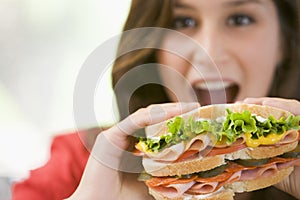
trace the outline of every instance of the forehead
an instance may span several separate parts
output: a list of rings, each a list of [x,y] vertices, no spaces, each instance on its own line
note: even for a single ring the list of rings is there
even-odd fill
[[[268,4],[272,2],[272,0],[175,0],[175,7],[193,7],[209,5],[214,6],[240,6],[244,5],[253,4],[261,5]]]

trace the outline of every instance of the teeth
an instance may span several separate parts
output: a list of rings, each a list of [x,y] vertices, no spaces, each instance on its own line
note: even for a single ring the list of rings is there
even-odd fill
[[[196,88],[200,89],[213,90],[222,89],[227,87],[231,85],[232,84],[231,82],[221,81],[209,81],[205,82],[201,82],[195,85]]]

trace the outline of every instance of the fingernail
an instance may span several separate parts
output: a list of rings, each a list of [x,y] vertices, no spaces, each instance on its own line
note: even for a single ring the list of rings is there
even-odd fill
[[[194,108],[200,107],[200,104],[197,102],[183,102],[179,105],[183,108],[187,108],[185,109]]]

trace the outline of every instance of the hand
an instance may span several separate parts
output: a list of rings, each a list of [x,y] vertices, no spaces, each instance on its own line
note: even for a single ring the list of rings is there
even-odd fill
[[[136,131],[145,127],[165,120],[189,111],[198,107],[199,103],[170,103],[166,104],[152,105],[146,108],[140,109],[122,121],[111,128],[102,132],[97,138],[90,156],[80,183],[74,194],[68,199],[71,200],[76,199],[80,200],[91,199],[110,199],[114,200],[123,199],[152,199],[148,194],[148,192],[144,184],[137,181],[135,174],[124,173],[123,169],[120,169],[121,159],[124,154],[131,154],[126,151],[130,145],[130,136]]]
[[[246,103],[262,105],[275,107],[286,110],[294,114],[295,115],[300,115],[300,102],[297,100],[291,99],[273,98],[267,97],[263,97],[265,98],[247,98],[243,101],[242,102]]]
[[[283,99],[279,98],[269,98],[265,97],[267,98],[248,98],[243,101],[245,103],[249,103],[262,105],[271,106],[283,109],[288,111],[294,114],[295,115],[300,115],[300,102],[296,100]],[[300,166],[296,166],[295,165],[294,170],[290,176],[281,182],[275,185],[278,188],[290,194],[298,199],[300,199]]]

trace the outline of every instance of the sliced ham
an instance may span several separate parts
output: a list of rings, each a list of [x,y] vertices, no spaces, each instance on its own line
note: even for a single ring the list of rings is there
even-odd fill
[[[274,165],[270,165],[263,167],[259,167],[255,169],[249,170],[243,170],[241,176],[240,181],[251,180],[255,179],[259,177],[269,177],[275,174],[278,170],[276,164],[272,164]]]
[[[197,182],[221,182],[226,180],[230,178],[231,177],[233,173],[229,172],[225,172],[223,173],[222,173],[216,176],[208,178],[197,177],[195,180]]]
[[[182,142],[178,144],[170,146],[169,148],[166,148],[161,151],[157,153],[153,153],[151,152],[146,154],[148,157],[156,161],[172,162],[173,161],[177,160],[184,152],[189,151],[197,152],[201,151],[206,148],[209,144],[210,143],[210,139],[207,134],[200,134],[195,137],[189,141],[187,142]]]
[[[289,130],[285,133],[284,134],[284,135],[282,139],[278,142],[279,145],[286,144],[288,144],[294,142],[298,140],[299,134],[297,130]]]
[[[237,146],[245,143],[245,135],[241,135],[240,137],[236,138],[236,141],[231,144],[228,145],[226,141],[226,140],[225,136],[221,141],[214,144],[214,148],[224,148],[233,146]]]
[[[185,151],[190,150],[196,150],[201,151],[205,149],[210,143],[211,141],[208,135],[209,134],[200,134],[198,135],[186,143],[185,147]]]
[[[233,182],[238,181],[240,180],[242,171],[238,171],[234,173],[233,173],[230,178],[219,183],[219,187],[221,187],[227,184],[229,184]]]
[[[183,184],[171,184],[167,186],[163,186],[153,187],[152,189],[166,197],[170,198],[174,198],[182,195],[190,188],[196,183],[192,181],[192,182],[187,183]]]
[[[158,157],[156,154],[156,159],[144,157],[142,161],[146,171],[150,173],[153,172],[158,171],[175,162],[187,161],[201,158],[205,153],[205,156],[213,156],[217,155],[228,154],[228,155],[232,152],[236,152],[244,149],[248,147],[244,144],[240,144],[243,139],[241,138],[233,145],[228,147],[222,148],[214,148],[210,149],[207,142],[207,138],[200,135],[194,139],[190,141],[186,144],[182,143],[175,145],[171,148],[165,149],[165,151],[160,152]],[[298,131],[288,131],[284,136],[282,141],[278,142],[281,144],[286,144],[290,142],[294,142],[300,138]],[[280,158],[271,158],[276,160],[276,162],[287,162],[287,160],[279,161]],[[206,145],[206,149],[202,150],[201,152],[197,152],[197,148],[202,149],[200,148],[205,148]],[[280,164],[280,169],[286,165],[284,164]],[[295,161],[300,167],[300,163]],[[185,151],[186,147],[190,147]],[[234,170],[230,172],[235,172]],[[208,150],[208,152],[205,151]],[[237,170],[236,166],[235,167]]]
[[[195,183],[192,187],[188,189],[187,194],[196,194],[194,195],[201,194],[206,194],[211,193],[217,190],[218,189],[217,187],[219,183],[217,182],[206,182],[204,183]]]
[[[175,160],[173,161],[178,162],[188,159],[200,158],[199,157],[198,153],[202,151],[207,148],[210,143],[210,139],[208,135],[206,134],[201,134],[199,135],[198,135],[191,140],[187,142],[184,153],[183,153]]]
[[[148,153],[147,156],[152,159],[158,161],[173,161],[177,159],[184,151],[185,146],[183,142],[182,142],[175,145],[173,145],[168,148],[166,148],[161,151],[157,153]]]
[[[174,188],[177,192],[178,194],[182,195],[184,193],[194,185],[195,185],[195,182],[194,181],[187,183],[175,184],[171,184],[168,186],[166,187],[170,188]]]
[[[195,158],[199,157],[198,152],[203,156],[212,156],[224,154],[228,154],[242,149],[247,148],[245,141],[245,136],[240,136],[235,142],[230,145],[227,145],[225,140],[223,140],[214,144],[214,147],[211,146],[212,144],[211,138],[206,134],[200,134],[195,137],[189,141],[182,142],[180,143],[164,149],[157,153],[148,152],[144,152],[148,157],[155,161],[168,162],[174,162],[174,161],[178,162],[194,156]],[[290,130],[285,132],[282,139],[275,145],[283,145],[295,142],[295,141],[299,140],[300,136],[299,132],[295,130]],[[135,155],[143,155],[136,150]]]
[[[292,160],[288,162],[278,163],[277,166],[279,170],[287,168],[293,166],[300,166],[300,158],[299,158]]]
[[[154,178],[149,181],[147,185],[152,188],[158,191],[163,195],[171,198],[175,197],[184,190],[184,194],[191,194],[196,195],[212,193],[225,185],[233,182],[251,180],[261,177],[265,178],[270,177],[276,173],[280,170],[293,166],[300,166],[300,158],[284,158],[277,157],[270,159],[270,161],[264,165],[259,167],[249,167],[243,166],[233,162],[231,162],[225,172],[214,177],[205,178],[197,177],[196,175],[189,178],[184,179],[176,178],[166,178],[162,177],[158,178]]]
[[[153,160],[149,158],[144,157],[142,161],[142,163],[144,167],[145,171],[149,172],[147,173],[152,173],[156,171],[160,171],[159,170],[164,168],[169,164],[171,163],[167,162],[160,162]]]

